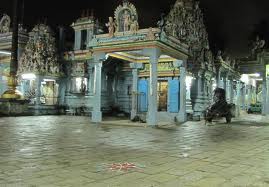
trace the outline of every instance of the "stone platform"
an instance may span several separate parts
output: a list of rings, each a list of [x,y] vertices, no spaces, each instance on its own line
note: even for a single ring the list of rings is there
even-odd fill
[[[22,116],[27,114],[28,110],[28,100],[22,100],[10,99],[6,99],[0,98],[0,116]]]

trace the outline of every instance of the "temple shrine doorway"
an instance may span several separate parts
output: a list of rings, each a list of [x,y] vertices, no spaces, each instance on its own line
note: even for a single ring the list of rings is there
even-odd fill
[[[103,63],[102,82],[102,108],[104,115],[112,117],[128,118],[130,116],[132,100],[132,72],[130,68],[129,62],[112,57],[110,57]]]
[[[168,104],[167,106],[168,96],[168,81],[158,81],[158,111],[167,111],[167,108]]]

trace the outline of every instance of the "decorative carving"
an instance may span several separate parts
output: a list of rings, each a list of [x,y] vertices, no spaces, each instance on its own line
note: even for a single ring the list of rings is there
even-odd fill
[[[111,37],[115,36],[114,35],[115,30],[116,26],[116,23],[115,25],[114,21],[112,17],[109,17],[109,21],[106,25],[108,28],[110,38]]]
[[[234,70],[236,67],[236,65],[237,63],[235,59],[233,59],[231,63],[231,66]]]
[[[139,29],[139,25],[137,21],[137,19],[136,21],[134,16],[132,16],[131,20],[130,31],[136,34]]]
[[[253,42],[253,47],[251,51],[252,53],[252,57],[254,57],[258,54],[257,53],[263,52],[262,51],[264,48],[265,44],[265,40],[261,40],[258,35],[256,38],[256,41]]]
[[[123,22],[123,30],[124,32],[129,31],[131,21],[130,14],[128,11],[129,10],[124,10],[124,12],[122,16]]]
[[[223,61],[222,55],[222,51],[220,49],[217,53],[216,59],[219,61]]]
[[[80,62],[74,62],[73,64],[72,62],[71,75],[74,76],[85,76],[86,65],[83,61],[82,63]]]
[[[122,5],[119,5],[116,9],[114,14],[117,28],[116,31],[119,32],[124,32],[132,30],[132,31],[137,30],[138,30],[138,15],[135,6],[131,3],[125,0]]]
[[[26,33],[27,31],[25,28],[24,29],[22,24],[19,24],[18,27],[19,32],[23,32]]]
[[[0,21],[0,33],[6,33],[10,31],[10,26],[11,20],[9,16],[5,14],[4,14]]]
[[[187,19],[187,14],[186,10],[184,6],[184,2],[181,0],[177,0],[170,12],[165,19],[165,24],[164,29],[163,29],[166,33],[167,35],[171,35],[182,40],[183,39],[185,34],[186,34],[185,20]],[[163,22],[161,19],[160,24]]]
[[[38,24],[38,25],[34,27],[34,28],[30,34],[30,37],[28,42],[26,45],[25,50],[22,55],[22,56],[19,61],[18,73],[24,73],[31,72],[43,74],[59,74],[60,70],[60,66],[58,60],[56,51],[56,47],[55,38],[51,35],[53,34],[50,28],[47,26],[43,24]]]
[[[155,40],[156,38],[152,28],[149,28],[146,38],[148,40]]]
[[[164,33],[165,25],[165,15],[163,12],[161,15],[161,18],[157,23],[158,26],[161,31],[161,33]]]
[[[212,60],[209,60],[205,51],[209,50],[209,46],[208,35],[204,23],[203,18],[203,14],[199,6],[199,2],[197,0],[196,2],[189,0],[177,0],[173,7],[167,16],[159,21],[158,24],[160,28],[162,33],[165,32],[165,34],[175,37],[181,41],[189,46],[189,50],[190,58],[189,58],[192,62],[201,66],[203,61],[209,61],[206,63],[212,63]],[[198,67],[196,65],[192,67]]]

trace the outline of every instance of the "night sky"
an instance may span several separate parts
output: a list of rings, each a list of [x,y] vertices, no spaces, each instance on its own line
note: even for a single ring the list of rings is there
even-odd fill
[[[249,48],[249,40],[257,34],[268,41],[269,29],[268,25],[269,21],[269,0],[201,0],[201,7],[205,15],[205,22],[209,35],[211,48],[216,52],[217,49],[225,50],[233,55],[238,55],[242,56],[247,55]],[[107,22],[107,17],[113,15],[115,9],[123,0],[78,0],[72,1],[42,0],[25,0],[25,13],[24,24],[30,29],[37,23],[47,17],[47,23],[55,28],[59,24],[67,26],[76,20],[80,16],[83,9],[94,9],[96,17],[103,23]],[[140,28],[151,27],[155,26],[162,12],[168,13],[171,6],[174,4],[175,0],[129,0],[136,6],[139,16]],[[12,8],[12,0],[1,0],[0,14],[7,13],[11,16]]]

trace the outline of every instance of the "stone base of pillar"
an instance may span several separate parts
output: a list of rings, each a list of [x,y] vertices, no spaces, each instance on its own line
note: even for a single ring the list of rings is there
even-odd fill
[[[187,99],[186,104],[186,113],[191,114],[193,114],[193,106],[191,100]]]
[[[177,120],[177,122],[182,123],[187,121],[187,114],[185,113],[179,113],[176,118]]]
[[[239,117],[240,115],[240,110],[241,112],[240,106],[236,105],[236,108],[235,117]]]
[[[208,97],[207,96],[203,96],[203,94],[195,96],[192,98],[193,108],[193,120],[199,120],[204,119],[204,112],[209,105],[210,102]]]
[[[102,122],[102,112],[100,111],[93,111],[92,114],[92,122],[97,123]]]
[[[153,115],[148,113],[147,116],[147,124],[151,126],[156,126],[158,122],[157,121],[157,116],[153,116]]]
[[[133,110],[131,110],[131,120],[133,120],[137,115],[137,111]]]

